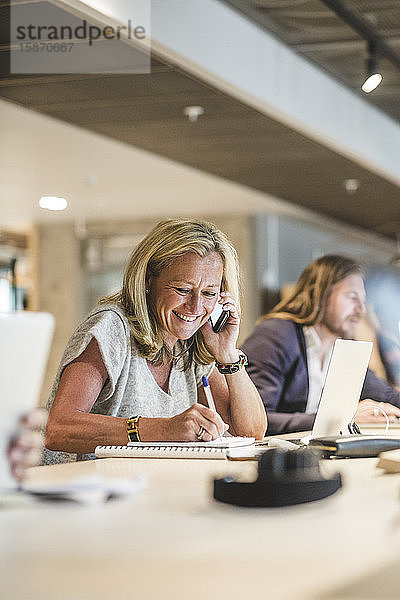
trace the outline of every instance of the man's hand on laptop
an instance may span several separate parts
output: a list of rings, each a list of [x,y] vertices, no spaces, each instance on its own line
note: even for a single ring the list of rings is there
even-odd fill
[[[390,423],[397,423],[400,418],[400,408],[397,407],[389,403],[383,402],[379,402],[369,399],[365,399],[359,402],[358,409],[354,421],[359,424],[366,423],[376,423],[387,422],[384,413],[386,413]]]
[[[27,468],[40,464],[43,446],[43,434],[39,431],[44,428],[46,422],[47,414],[45,410],[41,409],[35,409],[24,417],[21,421],[17,430],[10,443],[8,450],[8,456],[10,463],[10,467],[13,475],[19,482],[23,479]]]

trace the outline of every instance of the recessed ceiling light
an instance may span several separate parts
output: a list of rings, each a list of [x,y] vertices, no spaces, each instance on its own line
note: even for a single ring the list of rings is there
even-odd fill
[[[185,106],[183,110],[183,114],[188,117],[189,121],[194,122],[198,121],[198,117],[204,114],[204,108],[201,106]]]
[[[358,190],[359,189],[361,184],[360,180],[356,179],[345,179],[343,182],[343,186],[348,194],[355,194]]]
[[[39,204],[41,208],[51,210],[57,211],[66,209],[68,204],[67,200],[65,198],[54,196],[44,196],[39,199]]]

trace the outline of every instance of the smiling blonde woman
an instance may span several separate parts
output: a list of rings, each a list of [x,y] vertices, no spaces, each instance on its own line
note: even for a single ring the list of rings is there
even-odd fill
[[[49,416],[47,428],[45,462],[52,462],[88,458],[97,445],[124,444],[130,440],[155,441],[211,441],[228,429],[231,434],[261,438],[266,430],[266,416],[260,397],[244,368],[246,360],[236,347],[239,329],[239,276],[236,252],[224,234],[210,223],[191,220],[167,220],[158,224],[133,251],[125,272],[122,289],[116,294],[102,299],[85,321],[78,327],[69,341],[60,364],[49,402]],[[209,318],[217,302],[231,315],[220,333],[214,333]],[[201,382],[204,375],[208,376],[213,392],[217,413],[208,408]]]

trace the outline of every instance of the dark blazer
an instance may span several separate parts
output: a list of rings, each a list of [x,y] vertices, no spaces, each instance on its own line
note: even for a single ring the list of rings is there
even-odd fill
[[[248,357],[249,364],[246,370],[256,386],[262,398],[268,417],[268,434],[307,430],[311,429],[315,418],[315,414],[305,414],[309,388],[307,360],[305,339],[302,326],[288,320],[270,318],[261,322],[243,344],[242,349]],[[400,406],[400,393],[375,375],[372,370],[368,369],[360,399],[370,398],[377,401],[384,401]]]

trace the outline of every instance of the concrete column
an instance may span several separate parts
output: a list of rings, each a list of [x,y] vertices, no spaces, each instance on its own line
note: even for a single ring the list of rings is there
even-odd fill
[[[54,315],[56,322],[55,332],[42,392],[41,405],[46,402],[56,371],[66,343],[82,316],[82,278],[80,262],[80,244],[74,233],[74,227],[72,222],[55,224],[41,224],[36,227],[37,296],[37,310],[49,312]]]

